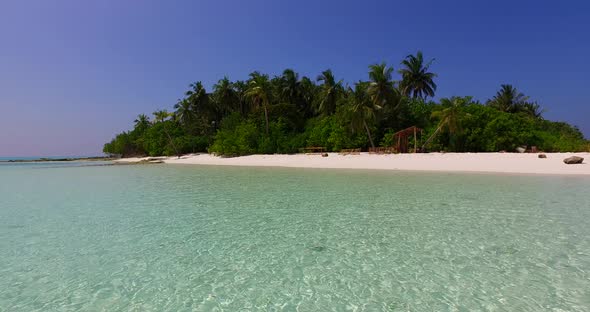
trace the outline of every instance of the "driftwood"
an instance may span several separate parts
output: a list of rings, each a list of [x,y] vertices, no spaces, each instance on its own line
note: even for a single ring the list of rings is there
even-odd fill
[[[397,153],[397,149],[393,147],[377,147],[373,148],[369,148],[369,153],[372,154],[388,154]]]
[[[325,147],[303,147],[305,148],[301,148],[298,150],[302,153],[309,154],[321,154],[326,152],[326,151]]]
[[[360,155],[361,149],[359,148],[355,149],[343,149],[338,153],[341,155]]]

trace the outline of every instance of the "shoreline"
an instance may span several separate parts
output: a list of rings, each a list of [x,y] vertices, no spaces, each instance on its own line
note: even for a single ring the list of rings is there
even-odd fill
[[[67,162],[86,161],[90,162],[95,161],[114,161],[118,159],[107,157],[102,157],[98,156],[96,157],[88,157],[56,158],[45,158],[43,157],[35,159],[12,159],[0,160],[0,163],[36,163],[57,162]]]
[[[337,153],[328,153],[328,157],[323,157],[318,154],[294,154],[252,155],[227,158],[205,154],[194,154],[177,157],[158,157],[124,158],[113,161],[119,164],[146,163],[155,163],[197,165],[235,166],[250,167],[275,167],[321,169],[352,169],[403,171],[477,173],[526,174],[573,175],[590,176],[590,152],[580,153],[544,153],[548,157],[544,159],[538,158],[538,153],[429,153],[407,154],[376,154],[362,153],[358,155],[341,155]],[[583,164],[569,165],[563,163],[563,159],[576,155],[585,159]]]

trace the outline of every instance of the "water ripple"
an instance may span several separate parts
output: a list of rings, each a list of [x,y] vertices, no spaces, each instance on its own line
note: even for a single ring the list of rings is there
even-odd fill
[[[0,310],[13,311],[340,311],[542,311],[590,311],[590,229],[585,225],[590,216],[589,179],[574,177],[534,177],[350,171],[162,166],[69,167],[34,170],[25,166],[4,168],[0,176]]]

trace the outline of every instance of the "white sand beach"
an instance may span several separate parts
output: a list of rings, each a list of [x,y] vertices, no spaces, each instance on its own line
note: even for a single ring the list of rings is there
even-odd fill
[[[590,153],[546,153],[547,159],[538,158],[538,154],[530,153],[450,153],[396,154],[380,155],[364,153],[357,155],[341,155],[337,153],[329,153],[329,157],[323,157],[319,154],[271,155],[255,155],[227,158],[223,158],[208,154],[199,154],[187,155],[180,157],[170,157],[158,158],[169,164],[225,165],[236,166],[282,167],[303,168],[363,169],[394,170],[423,171],[508,173],[531,174],[556,174],[579,175],[590,175]],[[564,164],[563,159],[572,156],[579,156],[584,158],[584,163],[572,165]],[[121,162],[134,162],[147,159],[148,158],[124,158],[116,161]]]

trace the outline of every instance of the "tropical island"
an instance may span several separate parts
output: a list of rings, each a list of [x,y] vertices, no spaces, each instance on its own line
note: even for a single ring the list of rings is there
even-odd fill
[[[292,69],[285,69],[281,75],[272,77],[256,71],[250,74],[247,81],[232,81],[227,77],[220,79],[209,93],[201,82],[193,83],[171,112],[165,109],[154,112],[152,118],[144,114],[139,115],[132,130],[118,134],[112,141],[104,145],[104,153],[121,157],[166,156],[205,152],[221,156],[239,156],[255,154],[289,154],[316,149],[323,152],[361,151],[375,151],[400,152],[400,130],[414,129],[413,135],[404,136],[405,147],[412,146],[411,151],[432,152],[513,152],[518,149],[549,152],[578,152],[589,151],[590,143],[576,126],[544,119],[542,106],[509,84],[501,85],[497,93],[482,104],[469,96],[456,96],[434,100],[437,87],[435,80],[438,75],[429,70],[434,59],[426,60],[421,51],[402,60],[399,71],[384,63],[369,65],[367,78],[349,85],[338,79],[331,70],[325,70],[315,78],[301,77]],[[418,128],[420,136],[415,135]]]

